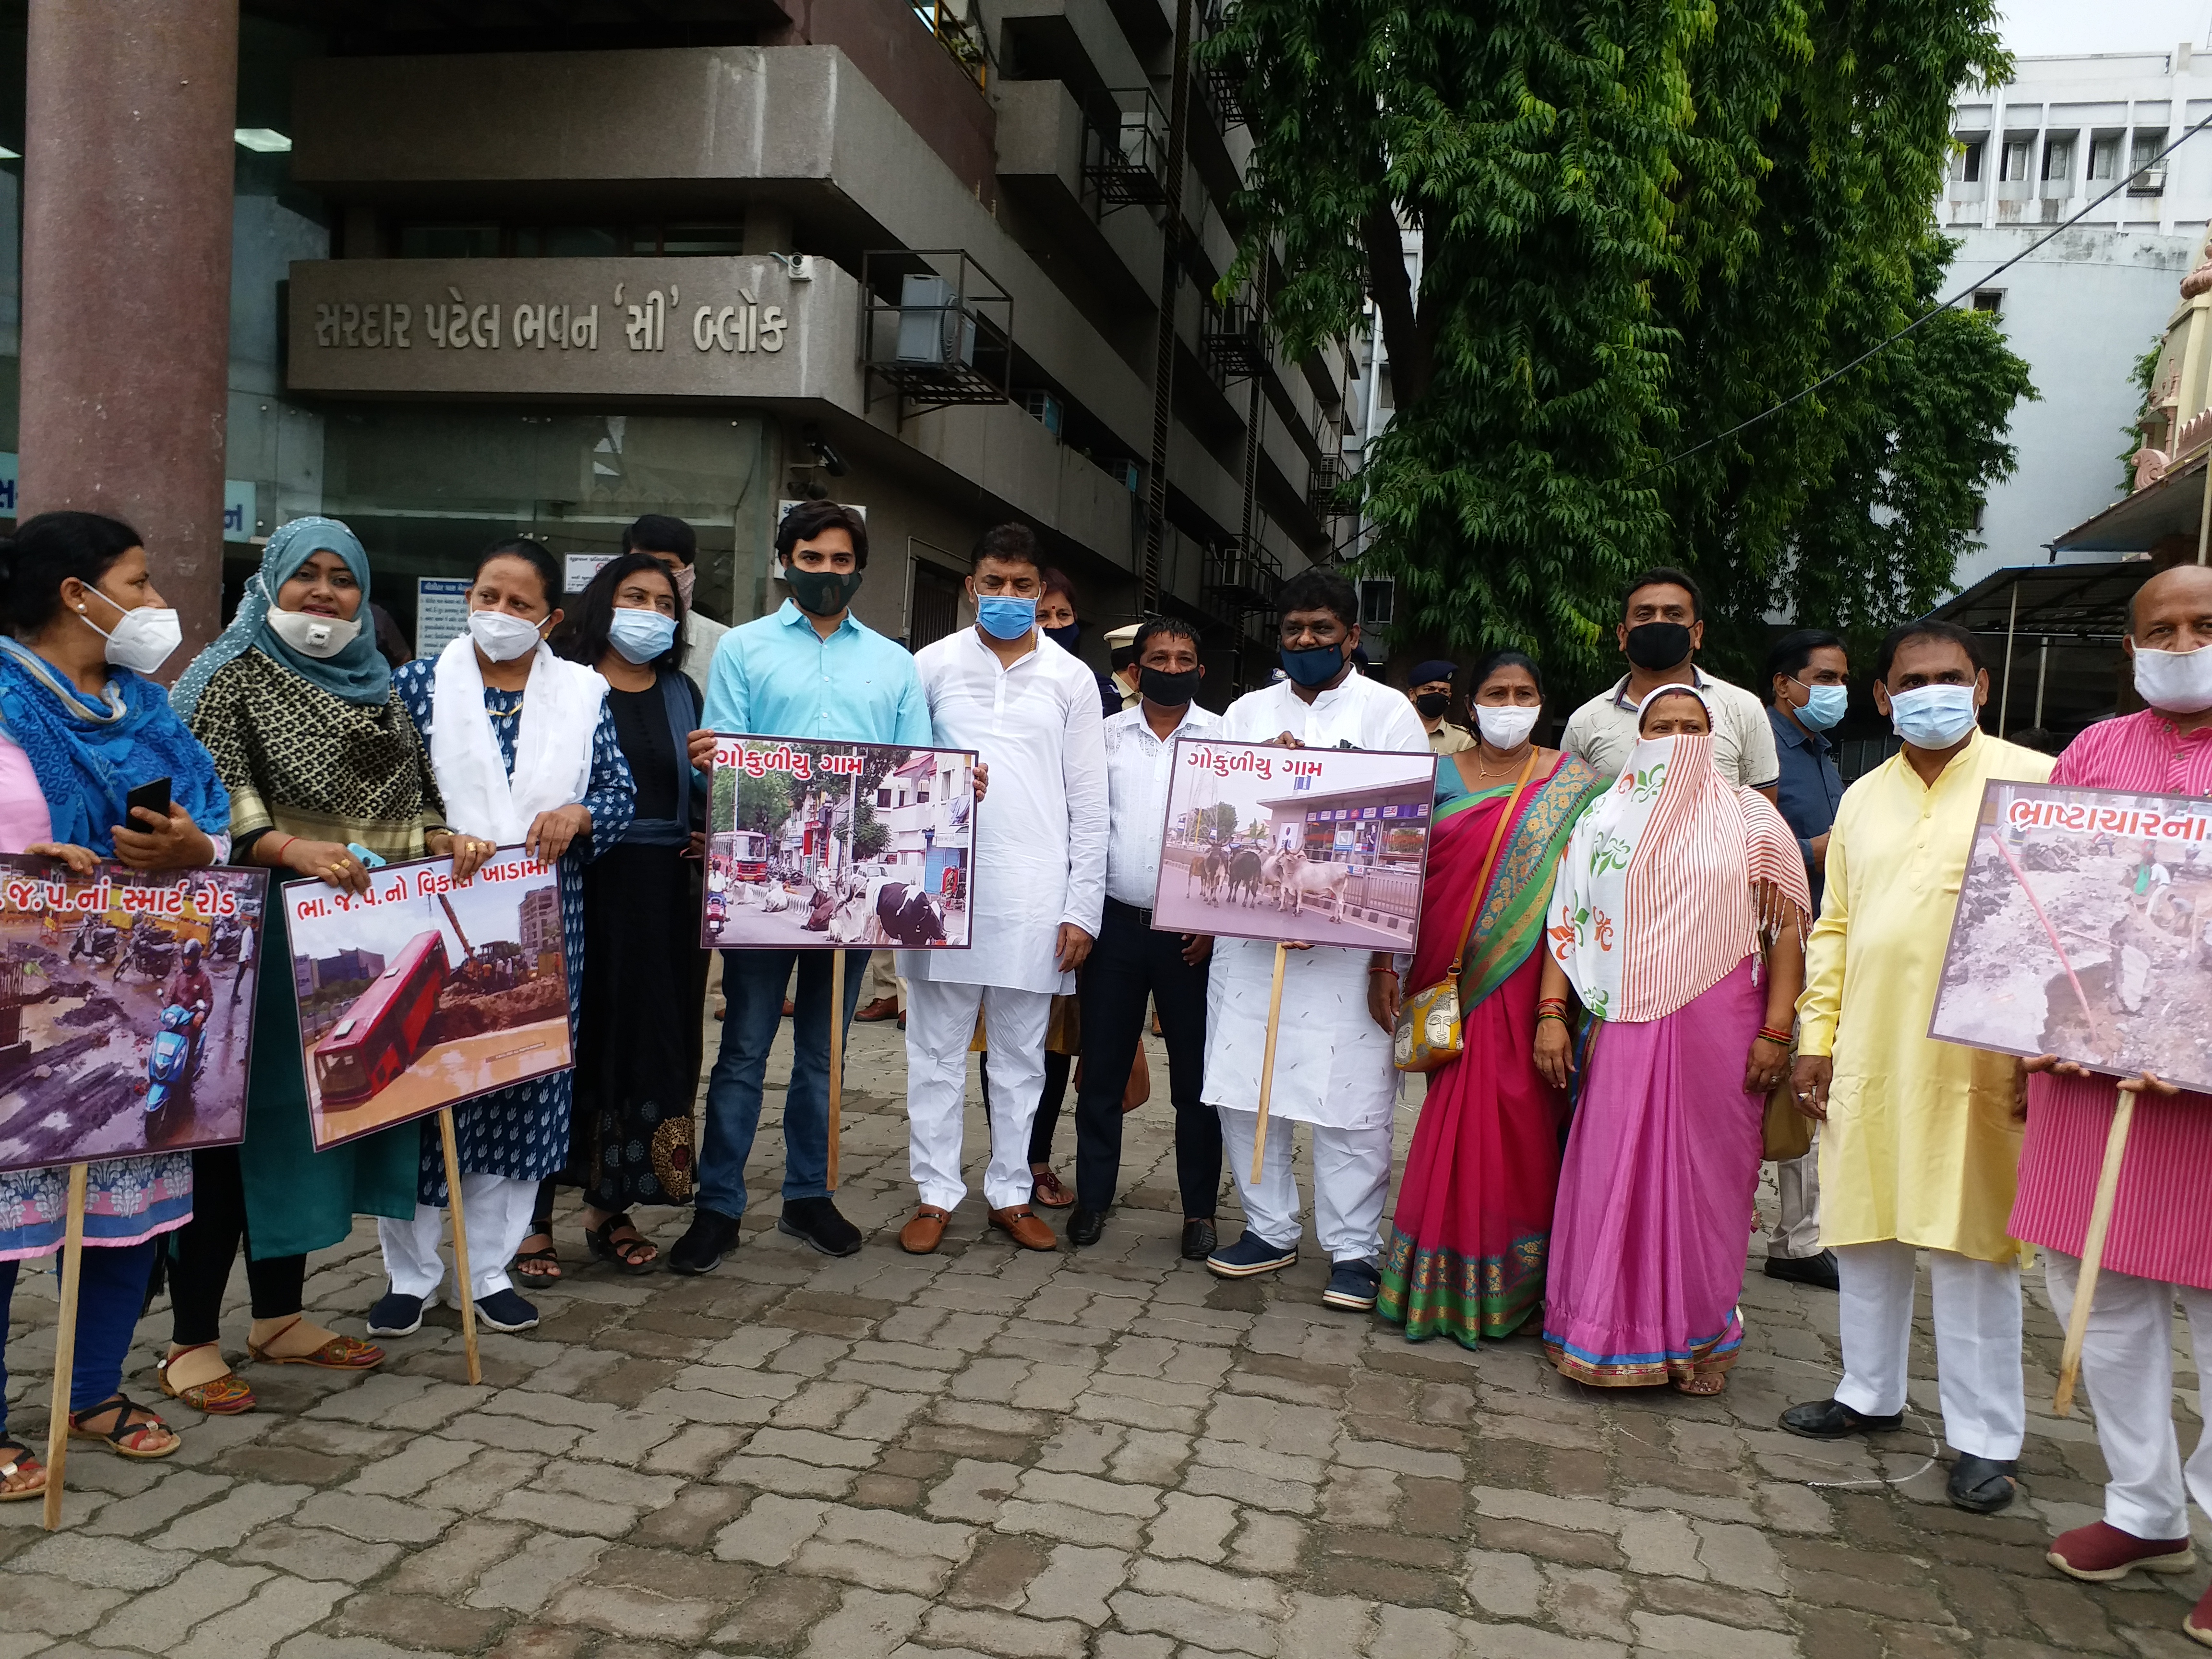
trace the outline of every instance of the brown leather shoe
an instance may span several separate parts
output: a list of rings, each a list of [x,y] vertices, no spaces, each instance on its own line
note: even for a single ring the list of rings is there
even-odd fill
[[[857,1010],[854,1017],[856,1021],[862,1023],[875,1023],[896,1018],[899,1012],[896,999],[885,997],[876,999]]]
[[[1058,1240],[1049,1226],[1034,1214],[1027,1205],[988,1211],[988,1221],[991,1225],[1006,1233],[1015,1243],[1024,1249],[1040,1251],[1050,1251],[1057,1249]]]
[[[950,1218],[948,1212],[932,1206],[920,1206],[915,1215],[902,1229],[898,1241],[905,1251],[915,1254],[931,1254],[938,1249]]]

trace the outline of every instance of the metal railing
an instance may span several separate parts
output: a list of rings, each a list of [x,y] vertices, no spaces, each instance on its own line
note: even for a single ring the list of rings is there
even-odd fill
[[[1254,539],[1234,538],[1207,551],[1203,568],[1202,586],[1206,594],[1224,606],[1240,612],[1273,608],[1282,582],[1279,564],[1273,554]]]
[[[1266,364],[1266,349],[1258,307],[1246,301],[1232,300],[1218,304],[1209,301],[1202,313],[1200,339],[1202,358],[1218,383],[1254,378],[1261,373]]]
[[[955,62],[982,91],[989,90],[990,58],[988,36],[979,18],[969,9],[969,0],[908,0],[914,14],[933,34]]]
[[[1083,174],[1102,211],[1125,205],[1158,206],[1167,200],[1165,170],[1169,137],[1167,116],[1149,88],[1113,88],[1086,100]]]
[[[1010,401],[1012,359],[1010,295],[963,250],[878,250],[863,253],[861,356],[871,380],[880,380],[920,410]]]

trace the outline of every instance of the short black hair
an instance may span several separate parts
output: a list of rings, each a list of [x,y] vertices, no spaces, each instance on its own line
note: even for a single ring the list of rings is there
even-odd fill
[[[830,501],[811,501],[799,502],[785,515],[776,531],[774,544],[777,556],[787,561],[799,542],[813,540],[829,530],[839,527],[846,531],[854,546],[855,569],[865,569],[868,562],[868,542],[865,520],[852,509]]]
[[[1631,580],[1622,591],[1621,614],[1626,617],[1631,602],[1637,592],[1646,587],[1662,585],[1676,586],[1690,596],[1692,622],[1702,620],[1703,611],[1702,592],[1695,580],[1687,572],[1674,567],[1660,566],[1649,568]]]
[[[501,557],[517,557],[530,564],[540,577],[549,609],[561,608],[565,584],[560,566],[543,544],[530,537],[518,536],[495,542],[480,555],[471,578],[480,576],[483,568],[494,559]]]
[[[72,576],[88,587],[96,587],[107,572],[132,546],[143,546],[140,533],[124,521],[87,511],[62,510],[40,514],[20,525],[12,536],[0,538],[0,621],[19,640],[40,631],[61,608],[60,584]]]
[[[1778,677],[1796,678],[1806,668],[1814,652],[1825,648],[1844,649],[1844,641],[1831,631],[1807,628],[1786,634],[1775,642],[1766,658],[1762,684],[1766,701],[1773,701],[1773,681]]]
[[[1358,596],[1352,583],[1334,570],[1310,566],[1284,582],[1277,599],[1279,618],[1296,612],[1325,610],[1334,613],[1348,629],[1358,625],[1360,616]]]
[[[637,551],[673,554],[685,565],[696,563],[697,545],[696,532],[687,522],[669,515],[649,514],[640,516],[623,532],[620,545],[624,555]]]
[[[557,654],[594,668],[609,650],[615,595],[621,584],[632,574],[650,573],[667,582],[675,602],[678,629],[671,647],[647,665],[672,671],[680,671],[684,647],[685,609],[681,593],[659,561],[641,551],[627,553],[603,565],[575,602],[556,647]]]
[[[1041,570],[1041,586],[1042,594],[1048,595],[1057,592],[1065,596],[1072,610],[1081,611],[1073,582],[1063,571],[1055,567],[1047,567]]]
[[[1544,692],[1543,680],[1538,665],[1528,654],[1516,649],[1506,648],[1494,652],[1480,664],[1468,684],[1468,694],[1470,702],[1493,672],[1503,667],[1517,666],[1526,671],[1534,681],[1540,698]]]
[[[1930,617],[1900,624],[1889,631],[1882,640],[1877,655],[1875,678],[1886,684],[1898,651],[1905,644],[1918,639],[1931,639],[1949,641],[1961,647],[1976,672],[1985,672],[1987,665],[1974,635],[1955,623]]]
[[[1038,537],[1030,526],[1017,520],[990,526],[978,538],[973,550],[971,564],[979,565],[987,558],[1006,562],[1028,563],[1037,570],[1041,583],[1047,573]]]
[[[1164,635],[1189,641],[1194,651],[1202,650],[1202,635],[1195,625],[1181,617],[1164,615],[1149,617],[1140,624],[1130,647],[1132,662],[1140,661],[1146,645],[1154,638]]]

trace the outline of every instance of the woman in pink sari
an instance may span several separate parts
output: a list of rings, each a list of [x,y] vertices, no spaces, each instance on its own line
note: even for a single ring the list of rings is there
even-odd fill
[[[1718,1394],[1743,1340],[1737,1302],[1746,1265],[1767,1094],[1785,1072],[1811,896],[1797,843],[1774,807],[1753,790],[1727,784],[1712,770],[1710,708],[1688,686],[1657,689],[1639,708],[1639,741],[1620,778],[1575,826],[1551,902],[1535,1062],[1557,1084],[1572,1072],[1565,1000],[1570,984],[1590,1017],[1573,1127],[1562,1159],[1543,1337],[1553,1364],[1569,1378],[1603,1388],[1671,1384],[1686,1394]]]
[[[1531,745],[1542,693],[1534,663],[1517,652],[1497,653],[1479,669],[1472,700],[1480,738],[1477,747],[1440,760],[1418,950],[1407,983],[1423,988],[1445,977],[1466,936],[1459,982],[1465,1044],[1460,1056],[1430,1075],[1399,1196],[1376,1309],[1415,1341],[1445,1333],[1469,1348],[1512,1334],[1544,1299],[1547,1252],[1565,1095],[1540,1077],[1532,1059],[1546,900],[1571,825],[1601,781],[1582,760]],[[1394,976],[1380,970],[1370,978],[1376,1016],[1388,1030],[1396,1025],[1398,995]]]

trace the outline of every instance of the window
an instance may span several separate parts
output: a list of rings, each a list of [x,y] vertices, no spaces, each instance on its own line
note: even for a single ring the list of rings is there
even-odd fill
[[[2112,183],[2118,178],[2121,136],[2117,134],[2105,134],[2093,137],[2089,154],[2089,179],[2094,182]]]
[[[401,225],[398,233],[398,252],[404,258],[593,258],[634,254],[663,256],[733,255],[744,252],[742,222],[714,225],[446,224],[427,223]]]
[[[2042,178],[2045,182],[2070,182],[2073,171],[2074,137],[2070,135],[2048,137],[2045,143]]]
[[[493,258],[500,253],[501,231],[497,225],[418,224],[402,227],[398,240],[400,257],[419,258]]]
[[[2030,139],[2006,139],[2002,150],[2000,182],[2016,182],[2023,180],[2028,176]]]
[[[1977,183],[1982,181],[1986,139],[1978,137],[1960,141],[1961,148],[1954,166],[1954,177],[1962,183]]]
[[[625,232],[615,227],[550,226],[516,228],[514,252],[517,257],[577,258],[583,257],[611,257],[627,252]]]
[[[2149,167],[2166,145],[2166,133],[2163,129],[2153,131],[2139,131],[2134,133],[2130,166],[2130,173],[2138,173]]]
[[[1992,317],[2002,313],[2003,289],[1983,289],[1975,291],[1972,297],[1972,307],[1974,312],[1990,313]]]

